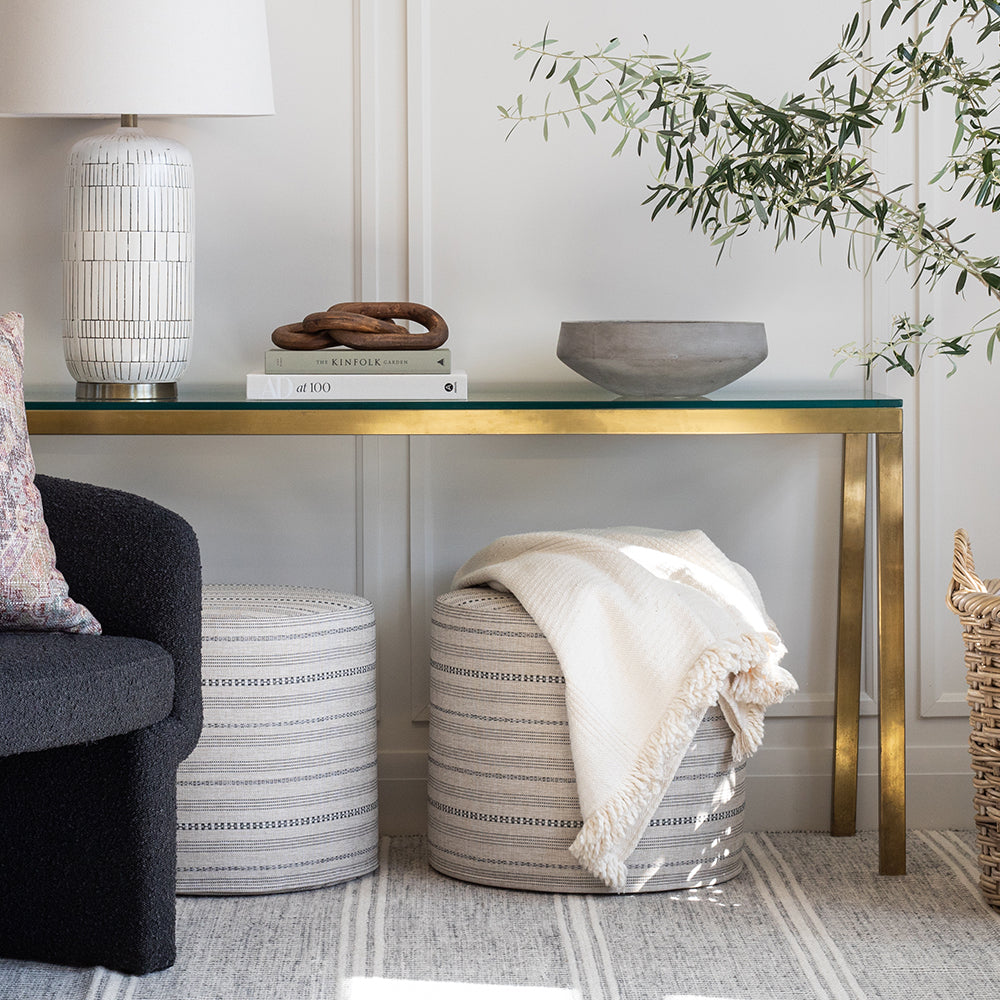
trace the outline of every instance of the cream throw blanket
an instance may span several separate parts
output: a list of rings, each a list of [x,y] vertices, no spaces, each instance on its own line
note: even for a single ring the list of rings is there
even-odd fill
[[[744,759],[762,743],[764,710],[798,687],[789,673],[778,665],[786,649],[766,613],[758,588],[748,572],[730,560],[701,532],[626,528],[531,533],[501,537],[471,558],[455,575],[454,588],[483,585],[512,592],[536,622],[554,650],[565,677],[570,740],[584,825],[570,850],[580,863],[614,889],[625,887],[626,863],[658,806],[707,708],[718,702],[734,733],[734,758]]]

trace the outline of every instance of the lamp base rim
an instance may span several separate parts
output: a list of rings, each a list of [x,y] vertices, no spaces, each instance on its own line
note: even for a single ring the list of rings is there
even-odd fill
[[[81,400],[121,400],[144,401],[177,399],[177,382],[139,383],[116,383],[76,382],[76,399]]]

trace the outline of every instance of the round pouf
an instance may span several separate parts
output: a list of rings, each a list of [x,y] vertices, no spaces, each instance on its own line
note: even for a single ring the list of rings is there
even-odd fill
[[[373,606],[364,598],[314,589],[252,585],[205,585],[203,593],[203,730],[198,746],[178,771],[178,892],[184,894],[254,894],[314,888],[340,882],[374,871],[378,862],[376,743],[375,631]]]
[[[430,738],[428,774],[428,844],[430,865],[444,874],[470,882],[502,887],[566,893],[605,893],[613,891],[579,865],[568,850],[582,825],[569,741],[563,677],[557,659],[538,626],[513,596],[484,588],[470,588],[439,596],[432,615]],[[719,709],[713,707],[706,715],[665,796],[628,863],[627,893],[701,887],[731,879],[742,871],[745,766],[732,763],[732,734]]]

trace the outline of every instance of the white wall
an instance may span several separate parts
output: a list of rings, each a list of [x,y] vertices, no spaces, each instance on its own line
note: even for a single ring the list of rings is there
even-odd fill
[[[772,253],[770,238],[747,237],[722,264],[682,218],[650,219],[641,202],[651,166],[631,156],[610,160],[616,137],[558,130],[548,144],[525,128],[508,140],[495,108],[526,88],[527,66],[512,61],[513,41],[539,38],[547,20],[567,48],[621,36],[627,44],[710,51],[718,75],[775,96],[802,86],[854,10],[849,0],[814,7],[806,25],[792,0],[707,5],[628,0],[551,0],[542,10],[535,0],[271,0],[269,11],[277,115],[268,119],[149,121],[147,128],[185,141],[195,156],[197,196],[197,332],[189,383],[236,383],[259,365],[272,328],[344,299],[412,299],[433,305],[451,325],[450,347],[473,383],[575,380],[553,355],[560,320],[589,318],[757,319],[767,325],[771,356],[746,382],[827,383],[836,346],[882,328],[911,293],[898,275],[888,286],[845,269],[840,246],[810,243]],[[822,828],[829,813],[839,462],[837,439],[411,439],[39,438],[32,443],[40,470],[133,489],[174,507],[193,522],[202,541],[206,580],[302,583],[364,593],[376,602],[379,623],[381,816],[388,830],[418,830],[423,824],[427,607],[466,557],[497,534],[546,527],[632,523],[702,528],[755,575],[786,640],[801,692],[771,715],[765,747],[752,762],[748,822],[756,828]],[[926,827],[969,826],[972,821],[960,631],[944,604],[953,528],[968,527],[984,570],[1000,576],[1000,539],[990,531],[996,475],[974,429],[985,425],[991,370],[973,361],[950,382],[937,367],[918,381],[879,378],[873,388],[906,397],[909,813],[911,824]],[[62,164],[71,142],[95,128],[90,122],[0,120],[0,307],[26,313],[28,385],[69,384],[61,354],[59,313]],[[862,729],[861,825],[875,826],[875,732],[870,696]],[[902,179],[918,173],[917,143],[911,137],[884,156]],[[865,388],[859,371],[843,367],[834,380],[848,392]],[[932,308],[943,325],[955,305],[941,295]]]

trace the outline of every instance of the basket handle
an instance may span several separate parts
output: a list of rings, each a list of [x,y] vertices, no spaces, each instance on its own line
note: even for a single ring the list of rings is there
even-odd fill
[[[976,573],[970,542],[966,530],[960,528],[955,533],[954,557],[953,562],[953,574],[948,593],[948,603],[955,610],[959,610],[956,605],[956,598],[963,593],[987,593],[988,590]]]

